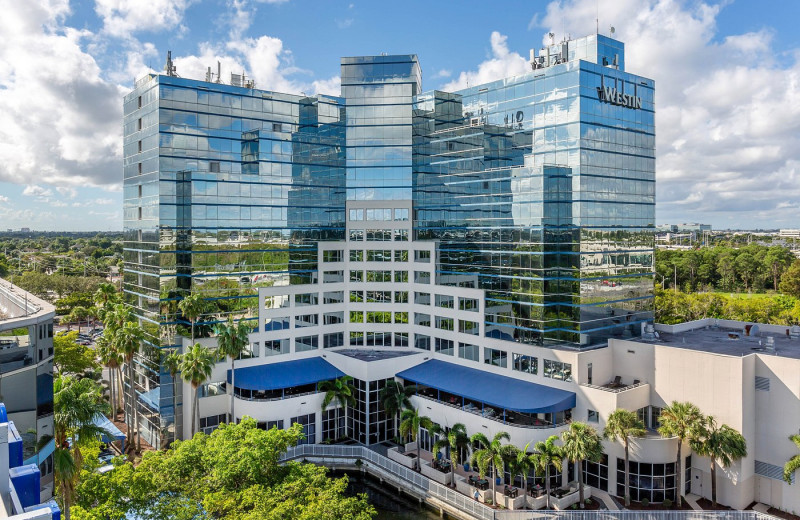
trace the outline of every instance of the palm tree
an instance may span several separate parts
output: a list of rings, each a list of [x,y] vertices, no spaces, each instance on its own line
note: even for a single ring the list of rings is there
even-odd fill
[[[191,325],[191,343],[194,344],[195,335],[194,332],[195,325],[197,318],[201,316],[206,306],[204,301],[199,294],[190,294],[183,299],[178,303],[178,307],[184,317],[190,321]]]
[[[109,373],[110,401],[112,421],[116,420],[119,400],[118,389],[119,385],[117,377],[117,373],[123,361],[123,357],[110,337],[105,335],[98,338],[95,349],[101,362],[107,369]]]
[[[562,466],[564,457],[562,449],[554,443],[558,440],[558,436],[552,435],[545,441],[538,441],[534,447],[534,453],[531,458],[537,472],[544,472],[545,476],[545,484],[547,500],[546,508],[550,509],[550,467],[554,466],[558,472],[562,472]]]
[[[795,471],[800,470],[800,454],[796,454],[790,458],[787,462],[784,467],[783,478],[787,483],[792,484],[792,477]],[[796,445],[798,450],[800,450],[800,434],[790,435],[789,439]]]
[[[483,433],[476,433],[470,439],[472,443],[481,446],[473,452],[471,459],[471,464],[476,465],[479,469],[479,473],[482,479],[486,475],[488,467],[492,467],[492,500],[493,504],[496,494],[496,482],[497,476],[504,474],[504,461],[503,456],[506,449],[501,443],[502,440],[510,441],[510,436],[507,432],[499,431],[490,442]]]
[[[629,473],[629,442],[631,437],[643,437],[646,433],[645,425],[638,417],[636,413],[623,409],[617,409],[609,415],[603,434],[604,439],[620,441],[624,446],[625,458],[625,485],[624,489],[625,499],[625,507],[630,506]]]
[[[123,324],[123,326],[116,332],[114,340],[117,348],[124,358],[128,374],[128,407],[130,416],[127,421],[128,431],[128,437],[133,445],[133,439],[132,426],[135,425],[137,434],[137,449],[141,451],[141,432],[139,427],[138,412],[138,408],[136,400],[135,377],[135,373],[133,365],[133,360],[139,349],[140,344],[144,337],[144,331],[138,323],[129,321]]]
[[[93,298],[95,305],[98,309],[98,317],[105,323],[107,312],[112,309],[114,304],[121,303],[118,291],[113,284],[104,283],[99,285],[93,296]]]
[[[716,462],[719,461],[721,467],[728,468],[734,462],[747,456],[746,440],[738,431],[725,424],[719,426],[713,416],[706,416],[702,421],[690,440],[690,444],[693,451],[699,455],[710,458],[712,489],[712,507],[716,508],[717,503]]]
[[[192,411],[192,438],[195,434],[198,426],[199,388],[210,376],[217,359],[217,354],[214,350],[206,348],[198,343],[196,343],[184,354],[179,367],[184,381],[190,383],[194,391],[194,397]]]
[[[520,475],[522,480],[523,496],[527,491],[527,480],[529,472],[534,467],[534,462],[528,452],[530,442],[521,450],[513,445],[507,445],[505,456],[506,463],[512,476]]]
[[[78,326],[78,332],[80,335],[81,329],[81,323],[88,320],[90,314],[89,310],[82,306],[75,306],[66,318],[70,323],[77,322]]]
[[[71,506],[83,461],[81,447],[88,441],[102,435],[113,437],[111,433],[95,424],[95,419],[107,413],[107,405],[103,397],[102,387],[89,378],[78,379],[72,376],[59,376],[54,379],[54,437],[56,448],[54,456],[55,476],[65,514],[65,519],[69,519]]]
[[[470,440],[467,434],[465,425],[461,423],[456,423],[446,433],[439,425],[434,425],[433,433],[445,434],[433,444],[433,454],[437,453],[443,449],[449,450],[449,455],[451,466],[451,471],[455,474],[456,468],[459,462],[459,454],[463,451],[468,450],[470,445]]]
[[[218,337],[218,350],[221,357],[229,357],[231,365],[230,421],[234,423],[236,422],[234,411],[234,396],[235,380],[234,361],[244,353],[249,345],[249,333],[250,329],[244,321],[234,322],[233,316],[229,315],[227,322],[223,325],[219,323],[214,330]]]
[[[418,410],[414,408],[403,410],[401,417],[400,432],[401,437],[410,437],[412,442],[416,442],[416,446],[417,456],[415,462],[417,472],[420,470],[420,445],[417,441],[420,428],[424,428],[429,431],[433,429],[434,423],[426,416],[420,416]]]
[[[584,490],[582,474],[582,464],[584,460],[594,462],[598,462],[602,457],[603,453],[601,439],[596,430],[592,427],[584,423],[575,421],[571,423],[569,429],[562,433],[563,453],[567,459],[574,463],[579,487],[579,497],[581,510],[585,507],[584,500]]]
[[[173,439],[177,439],[178,429],[177,396],[178,387],[176,378],[180,368],[181,356],[176,349],[171,349],[168,354],[164,358],[163,365],[165,369],[169,371],[172,381],[172,396],[173,418]]]
[[[676,499],[677,508],[681,508],[683,491],[682,478],[682,446],[685,440],[689,439],[696,430],[703,418],[699,409],[694,405],[688,402],[680,402],[674,401],[667,407],[662,410],[659,418],[660,426],[657,431],[664,437],[677,437],[678,441],[676,467],[676,486],[677,488]]]
[[[379,396],[383,407],[386,413],[394,416],[394,429],[397,434],[398,430],[398,424],[400,415],[403,410],[412,408],[410,397],[416,393],[417,387],[414,385],[404,387],[403,384],[395,380],[389,380],[381,391]]]
[[[337,438],[341,436],[346,436],[347,412],[349,406],[355,406],[355,400],[352,383],[353,378],[350,376],[343,376],[336,379],[321,382],[318,387],[319,391],[326,393],[321,406],[323,413],[331,403],[335,401],[338,405],[336,415],[336,432]],[[339,432],[339,408],[344,409],[345,415],[345,432]]]

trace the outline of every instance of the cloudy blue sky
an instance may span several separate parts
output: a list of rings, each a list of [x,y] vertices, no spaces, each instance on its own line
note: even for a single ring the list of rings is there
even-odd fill
[[[121,230],[121,98],[147,70],[161,70],[167,50],[172,50],[180,76],[201,79],[207,66],[221,61],[224,74],[245,70],[261,88],[281,91],[339,93],[339,56],[387,53],[417,53],[424,71],[424,89],[451,89],[525,72],[529,49],[541,47],[546,34],[581,36],[595,31],[598,9],[601,33],[614,25],[617,37],[625,42],[628,70],[657,80],[657,222],[705,221],[719,228],[800,227],[800,30],[800,1],[585,0],[537,1],[415,1],[398,2],[266,0],[0,0],[0,229],[26,227],[45,230]]]

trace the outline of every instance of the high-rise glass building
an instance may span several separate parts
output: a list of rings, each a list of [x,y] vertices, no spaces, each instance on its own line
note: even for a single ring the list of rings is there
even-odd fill
[[[275,343],[254,342],[249,355],[255,358],[329,348],[375,347],[456,352],[458,341],[424,333],[425,313],[411,313],[375,327],[357,325],[358,303],[417,304],[393,293],[414,292],[414,283],[436,285],[435,304],[471,313],[465,322],[473,341],[463,349],[501,342],[524,348],[591,349],[614,337],[638,336],[642,322],[652,321],[655,187],[654,81],[625,72],[624,44],[599,34],[551,45],[531,55],[531,72],[454,92],[422,91],[422,72],[416,55],[341,58],[342,96],[300,96],[165,75],[146,75],[124,99],[125,294],[151,336],[136,361],[136,386],[147,438],[156,445],[181,433],[180,398],[173,400],[171,376],[162,365],[160,350],[177,347],[189,324],[176,305],[189,292],[200,293],[209,307],[197,329],[200,336],[229,314],[252,321],[257,334],[284,329],[281,321],[261,319],[266,297],[277,287],[337,283],[348,317],[335,335],[321,331],[293,348],[294,332]],[[303,321],[294,316],[286,322],[316,330],[340,318],[325,314]],[[442,330],[460,333],[460,319],[441,317]],[[378,269],[374,263],[388,260],[407,263],[404,269]],[[479,305],[459,296],[463,292],[478,295]],[[469,308],[458,308],[448,290]],[[322,305],[316,296],[303,304]],[[414,270],[414,261],[427,265]]]

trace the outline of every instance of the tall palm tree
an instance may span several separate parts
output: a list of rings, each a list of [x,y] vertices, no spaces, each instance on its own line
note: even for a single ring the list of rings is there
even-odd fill
[[[554,466],[558,472],[562,471],[564,455],[561,447],[554,443],[558,440],[558,436],[554,435],[543,441],[537,442],[534,446],[534,453],[531,458],[537,472],[544,472],[547,501],[546,507],[550,509],[550,467]]]
[[[787,483],[792,484],[792,477],[795,471],[800,470],[800,454],[796,454],[789,459],[786,463],[784,467],[783,478]],[[789,439],[796,445],[798,450],[800,450],[800,434],[790,435]]]
[[[135,424],[137,435],[137,449],[141,451],[141,431],[139,427],[138,408],[136,400],[135,377],[133,362],[135,355],[139,350],[140,344],[144,337],[144,331],[138,323],[129,321],[123,324],[121,328],[116,331],[115,338],[116,347],[124,357],[128,375],[128,407],[130,416],[127,421],[128,431],[128,437],[133,445],[133,433],[132,428]]]
[[[582,473],[582,464],[584,460],[594,462],[598,462],[602,457],[603,453],[601,439],[596,430],[592,427],[584,423],[578,421],[570,423],[570,428],[562,433],[563,452],[564,456],[574,464],[579,487],[579,497],[581,510],[585,507],[584,500],[584,489]]]
[[[522,450],[513,445],[507,445],[504,457],[510,473],[513,477],[520,476],[522,480],[523,496],[527,491],[527,480],[529,472],[534,466],[534,462],[528,452],[530,444],[529,442]]]
[[[680,402],[674,401],[667,407],[662,409],[659,419],[660,425],[658,432],[664,437],[677,437],[678,441],[676,467],[676,485],[677,489],[676,498],[677,507],[680,509],[682,502],[682,497],[684,490],[682,482],[682,446],[685,440],[689,439],[697,429],[703,418],[701,413],[697,406],[688,402]]]
[[[233,369],[233,362],[248,350],[247,348],[250,343],[249,333],[250,329],[244,321],[234,323],[232,315],[228,315],[228,320],[224,325],[220,324],[214,327],[214,332],[217,336],[217,346],[220,357],[228,357],[231,361],[231,422],[236,423],[236,417],[234,414],[234,398],[233,394],[236,383],[236,373]]]
[[[418,435],[420,428],[424,428],[429,431],[433,429],[434,424],[430,418],[426,416],[420,416],[418,410],[414,408],[403,410],[401,417],[400,432],[401,437],[410,437],[412,442],[416,442],[416,446],[417,456],[415,462],[417,472],[420,470],[420,445],[418,441]]]
[[[319,391],[324,392],[325,396],[322,403],[321,409],[324,412],[331,403],[335,401],[338,405],[336,413],[336,432],[337,438],[341,436],[346,436],[347,428],[347,416],[348,406],[355,406],[355,400],[352,382],[353,378],[350,376],[343,376],[336,379],[321,382],[318,387]],[[343,434],[339,430],[339,409],[343,409],[345,413],[345,425]]]
[[[112,309],[114,304],[121,303],[118,291],[113,284],[105,283],[99,285],[93,296],[93,300],[98,310],[98,317],[105,323],[107,312]]]
[[[451,465],[451,470],[454,474],[460,459],[460,453],[469,449],[470,441],[465,425],[461,423],[456,423],[446,432],[438,425],[434,425],[433,433],[444,434],[433,444],[433,454],[437,453],[443,449],[449,450],[449,457]]]
[[[392,380],[387,382],[386,386],[382,389],[379,395],[382,405],[386,413],[394,416],[394,430],[397,435],[400,414],[403,410],[412,408],[410,397],[416,393],[417,389],[416,385],[406,386],[396,380]]]
[[[202,315],[206,307],[206,303],[199,294],[194,293],[187,296],[178,303],[178,307],[183,315],[183,317],[189,320],[191,324],[191,344],[194,344],[195,335],[194,333],[196,320]]]
[[[719,426],[713,416],[706,416],[702,421],[693,435],[690,444],[693,451],[702,456],[709,458],[710,463],[712,486],[712,507],[716,508],[717,500],[716,464],[718,461],[723,468],[727,468],[735,462],[747,456],[746,439],[736,429],[724,424]]]
[[[112,421],[116,419],[119,401],[118,389],[119,385],[117,373],[123,361],[123,357],[110,337],[105,335],[98,338],[95,349],[101,362],[107,369],[109,373],[110,401]]]
[[[177,395],[178,388],[177,379],[177,375],[180,369],[180,365],[182,358],[176,349],[171,349],[168,354],[164,357],[163,365],[170,373],[172,381],[172,396],[173,418],[173,439],[177,439],[178,431]]]
[[[638,418],[637,414],[631,411],[623,409],[617,409],[609,415],[603,434],[604,439],[620,441],[624,446],[625,460],[625,483],[624,487],[625,501],[625,507],[630,506],[629,471],[629,442],[631,437],[643,437],[646,433],[646,429],[644,423]]]
[[[481,479],[485,476],[489,467],[492,469],[492,501],[494,504],[496,489],[496,482],[497,476],[504,474],[504,461],[503,456],[506,449],[501,443],[502,440],[510,441],[510,436],[507,432],[501,431],[495,434],[491,441],[482,433],[476,433],[470,439],[472,443],[481,446],[474,451],[471,458],[471,464],[478,466]]]
[[[207,381],[217,360],[217,354],[214,350],[206,348],[196,342],[184,355],[179,367],[184,381],[191,383],[194,393],[192,412],[192,438],[198,429],[199,387]]]
[[[107,405],[103,397],[102,387],[89,378],[78,379],[72,376],[59,376],[54,379],[54,437],[56,448],[54,456],[55,476],[65,514],[65,519],[69,519],[71,506],[83,461],[81,447],[92,439],[96,439],[99,435],[114,436],[109,432],[95,424],[95,419],[107,413]]]

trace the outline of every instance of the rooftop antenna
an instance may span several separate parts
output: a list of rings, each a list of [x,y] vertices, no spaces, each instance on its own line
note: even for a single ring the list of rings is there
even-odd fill
[[[550,44],[553,45],[554,43],[554,39],[555,35],[553,32],[549,32],[548,35],[550,39]]]
[[[221,64],[219,60],[217,64],[218,65],[217,70],[217,78],[216,83],[221,83]]]
[[[164,69],[166,72],[167,76],[177,77],[175,64],[174,66],[171,56],[171,51],[168,51],[166,64]]]
[[[599,34],[599,0],[597,0],[596,5],[596,34]]]

